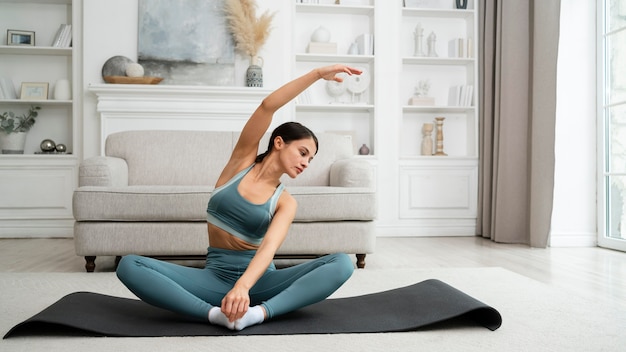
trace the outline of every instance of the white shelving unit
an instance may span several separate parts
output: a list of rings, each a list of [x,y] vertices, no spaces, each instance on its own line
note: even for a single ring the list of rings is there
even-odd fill
[[[26,112],[31,105],[41,106],[35,125],[28,133],[23,155],[0,155],[0,177],[3,181],[0,186],[0,237],[57,236],[71,236],[73,224],[71,204],[72,193],[77,184],[77,165],[80,158],[80,134],[79,103],[76,99],[81,90],[77,89],[80,80],[80,24],[81,2],[77,0],[0,0],[0,77],[11,79],[19,99],[0,99],[0,111]],[[20,89],[23,82],[47,82],[49,87],[47,100],[19,100]],[[35,33],[35,46],[19,46],[7,45],[7,29],[31,31]],[[61,24],[73,24],[73,46],[68,48],[53,47],[52,42]],[[72,98],[68,100],[53,100],[55,84],[60,78],[71,81]],[[67,154],[36,154],[40,149],[40,144],[46,138],[67,146]]]
[[[402,114],[399,126],[399,176],[400,180],[399,217],[407,223],[417,224],[428,231],[442,235],[455,235],[474,234],[477,204],[478,148],[478,105],[477,14],[475,9],[452,9],[412,8],[402,7],[399,56],[402,64],[398,103],[401,107]],[[424,123],[433,123],[435,127],[432,134],[433,153],[436,151],[436,117],[444,117],[443,132],[443,150],[447,156],[422,155],[423,127]],[[434,106],[416,106],[408,103],[420,81],[428,81],[430,85],[428,96],[434,98]],[[459,106],[450,98],[451,86],[473,86],[473,95],[466,104]],[[415,56],[417,44],[415,34],[418,24],[423,29],[422,52],[428,56]],[[463,55],[458,55],[449,51],[449,42],[462,38]],[[432,47],[429,38],[432,32],[436,39]],[[437,57],[429,56],[433,47]]]
[[[373,0],[363,0],[358,5],[335,4],[334,1],[323,0],[316,4],[294,2],[293,11],[294,27],[293,42],[295,77],[323,64],[344,63],[363,69],[370,82],[367,89],[363,93],[354,94],[347,90],[341,96],[331,96],[327,89],[327,82],[319,81],[311,87],[296,100],[294,115],[296,119],[314,130],[352,135],[356,155],[360,147],[364,144],[370,149],[370,154],[375,154],[376,146],[375,133],[375,118],[376,114],[374,90],[375,53],[348,54],[350,48],[358,36],[365,34],[374,35],[375,8]],[[330,43],[336,43],[337,49],[335,54],[308,53],[307,47],[311,41],[312,34],[320,27],[330,30]],[[349,27],[344,25],[350,23]]]

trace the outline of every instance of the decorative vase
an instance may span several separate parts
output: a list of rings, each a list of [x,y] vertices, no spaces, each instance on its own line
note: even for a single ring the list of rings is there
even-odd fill
[[[56,81],[54,91],[54,99],[57,100],[70,100],[71,98],[71,90],[69,81],[66,79],[60,79]]]
[[[432,133],[434,128],[434,124],[432,123],[424,123],[423,126],[422,130],[423,134],[423,138],[421,146],[421,154],[426,156],[430,156],[433,155],[433,146]]]
[[[312,42],[326,43],[330,41],[331,35],[330,31],[328,29],[323,26],[319,26],[312,34],[310,38]]]
[[[16,132],[8,134],[0,132],[0,149],[2,154],[24,154],[24,149],[26,138],[27,132]]]
[[[459,9],[465,9],[467,8],[468,0],[456,0],[456,8]]]
[[[261,57],[257,56],[251,56],[251,63],[246,72],[246,87],[263,87],[263,74],[262,69],[263,61]]]
[[[437,117],[435,118],[436,122],[436,151],[434,155],[439,156],[447,156],[447,155],[444,151],[444,142],[443,127],[443,123],[445,119],[444,117]]]
[[[368,148],[366,144],[364,144],[360,147],[359,151],[359,155],[369,155],[370,151],[369,146]]]

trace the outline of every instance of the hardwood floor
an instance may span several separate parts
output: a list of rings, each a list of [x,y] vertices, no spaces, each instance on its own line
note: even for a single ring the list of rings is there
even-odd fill
[[[365,270],[397,268],[415,268],[420,269],[437,268],[486,267],[501,267],[538,281],[560,288],[575,291],[613,303],[626,306],[623,298],[626,294],[626,253],[599,248],[554,248],[540,249],[519,245],[498,244],[478,237],[399,238],[379,237],[377,241],[376,252],[367,256]],[[84,259],[75,255],[72,239],[36,239],[0,239],[0,272],[84,272]],[[98,257],[96,263],[96,272],[114,271],[114,257]]]

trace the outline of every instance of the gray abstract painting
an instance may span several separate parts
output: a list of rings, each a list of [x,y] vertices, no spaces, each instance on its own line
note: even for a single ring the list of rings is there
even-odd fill
[[[234,64],[235,60],[234,43],[227,26],[224,10],[224,0],[139,0],[138,61],[144,68],[146,76],[153,76],[165,78],[160,84],[183,85],[205,85],[228,86],[234,85]]]

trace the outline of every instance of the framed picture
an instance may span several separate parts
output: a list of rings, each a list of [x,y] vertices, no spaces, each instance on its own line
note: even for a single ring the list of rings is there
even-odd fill
[[[48,100],[48,90],[49,84],[46,82],[23,82],[21,85],[21,90],[20,99],[25,100]]]
[[[35,46],[35,32],[31,31],[13,30],[9,29],[7,32],[7,45],[18,45]]]

